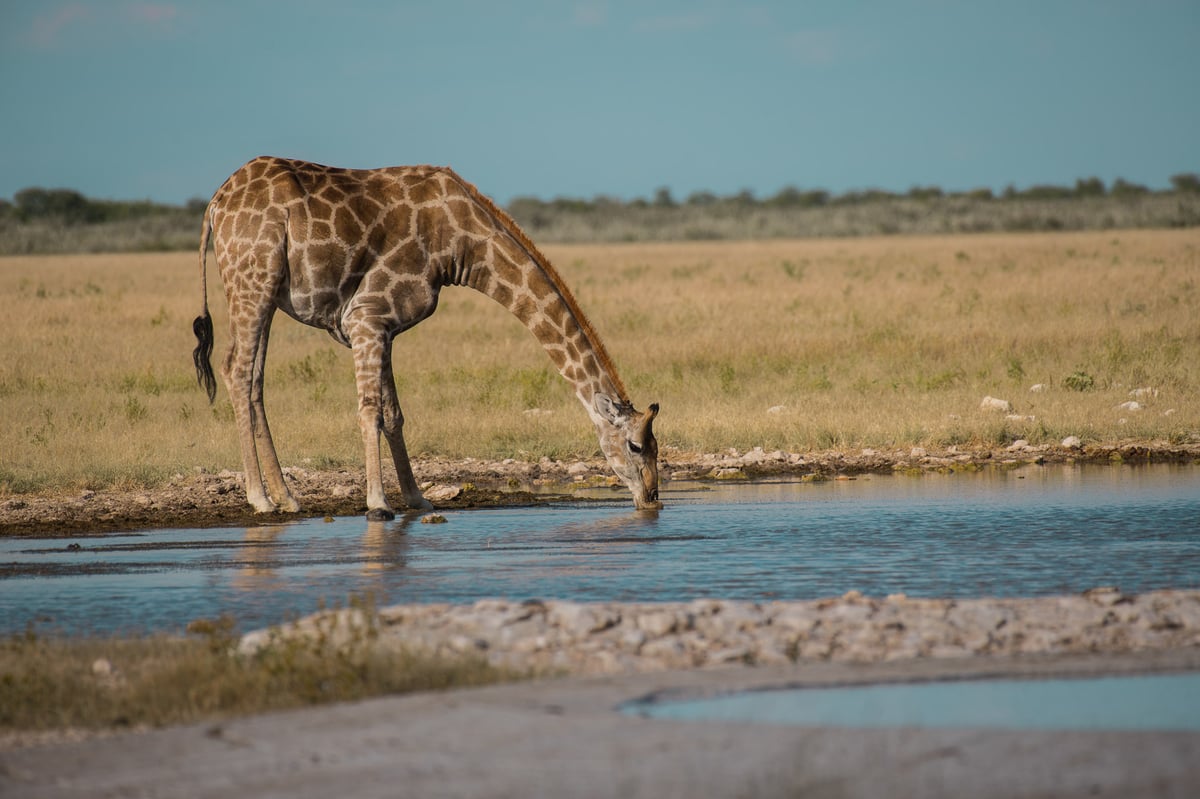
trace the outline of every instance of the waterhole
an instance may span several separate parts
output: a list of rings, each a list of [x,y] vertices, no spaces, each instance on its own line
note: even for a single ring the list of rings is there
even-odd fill
[[[762,690],[692,700],[666,701],[643,700],[622,706],[624,712],[645,717],[683,721],[719,721],[800,726],[1036,729],[1045,730],[1164,730],[1200,732],[1200,673],[1029,680],[964,680]]]
[[[912,597],[1008,597],[1074,593],[1098,586],[1116,586],[1127,593],[1200,586],[1200,468],[1183,466],[1035,467],[958,475],[880,476],[815,483],[672,484],[664,490],[662,512],[634,512],[625,496],[598,492],[605,499],[548,507],[444,512],[447,524],[421,524],[419,515],[376,524],[358,517],[239,528],[163,529],[72,539],[0,539],[0,635],[32,630],[49,633],[178,632],[191,620],[229,614],[247,631],[368,596],[376,603],[468,603],[484,597],[589,601],[682,601],[705,597],[755,600],[820,598],[857,590],[876,597],[900,592]]]

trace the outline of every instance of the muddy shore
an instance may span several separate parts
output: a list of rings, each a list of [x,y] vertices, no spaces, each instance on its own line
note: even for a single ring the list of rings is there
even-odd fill
[[[834,451],[814,453],[765,452],[760,449],[703,454],[664,450],[659,473],[668,492],[671,481],[717,481],[791,478],[805,480],[850,479],[866,474],[911,474],[1017,468],[1031,464],[1095,464],[1200,463],[1200,444],[1174,445],[1163,442],[1126,442],[1069,448],[1046,445],[1030,446],[1020,441],[1004,449],[950,448],[938,451],[926,449]],[[211,473],[200,470],[174,476],[167,484],[154,487],[58,490],[34,494],[0,495],[0,536],[72,536],[161,527],[200,527],[262,523],[264,518],[245,505],[240,472]],[[543,459],[536,461],[423,458],[414,460],[414,472],[438,509],[507,506],[532,506],[576,499],[577,489],[611,486],[614,499],[627,495],[600,458],[574,461]],[[330,471],[291,467],[284,472],[303,510],[296,514],[276,514],[277,520],[365,513],[364,475],[361,469]],[[394,489],[388,497],[399,510],[404,504]],[[396,486],[392,473],[388,485]]]

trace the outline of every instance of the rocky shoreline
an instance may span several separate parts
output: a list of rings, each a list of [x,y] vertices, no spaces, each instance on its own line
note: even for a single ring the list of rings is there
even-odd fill
[[[1137,441],[1104,444],[1034,445],[1018,441],[1002,449],[951,447],[939,450],[921,448],[793,453],[755,449],[704,454],[688,453],[666,448],[661,455],[660,473],[667,488],[672,481],[744,480],[789,478],[803,480],[846,479],[865,474],[911,474],[1008,469],[1034,464],[1093,464],[1200,463],[1200,445]],[[163,527],[195,527],[262,523],[268,518],[254,514],[245,503],[240,472],[210,473],[196,469],[155,487],[60,490],[40,493],[0,496],[0,536],[60,536]],[[600,457],[580,460],[498,461],[426,457],[414,460],[414,471],[437,508],[452,509],[506,505],[535,505],[575,499],[576,489],[612,486],[616,497],[624,492]],[[365,512],[364,477],[361,468],[336,471],[291,467],[284,471],[304,511],[297,514],[274,514],[273,520],[319,516],[355,515]],[[399,495],[392,496],[395,507],[403,507]]]
[[[531,600],[519,602],[491,599],[468,605],[400,605],[372,611],[359,608],[325,611],[283,626],[248,633],[240,640],[239,651],[250,655],[268,646],[308,641],[337,646],[363,644],[451,656],[476,655],[499,667],[542,674],[613,675],[697,668],[798,664],[816,662],[871,663],[923,658],[940,659],[1076,654],[1134,654],[1200,647],[1200,590],[1161,591],[1132,596],[1104,586],[1078,595],[1028,598],[918,599],[897,595],[877,599],[852,591],[841,597],[809,601],[748,602],[710,599],[673,603],[585,603]]]

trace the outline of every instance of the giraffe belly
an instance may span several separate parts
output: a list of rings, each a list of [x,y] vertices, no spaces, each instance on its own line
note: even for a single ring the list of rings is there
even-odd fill
[[[283,292],[276,300],[277,307],[290,317],[303,324],[327,331],[337,341],[345,346],[349,346],[349,340],[339,326],[343,310],[342,304],[337,301],[336,293],[328,291],[329,297],[322,297],[320,292],[315,295],[296,295],[290,292]]]

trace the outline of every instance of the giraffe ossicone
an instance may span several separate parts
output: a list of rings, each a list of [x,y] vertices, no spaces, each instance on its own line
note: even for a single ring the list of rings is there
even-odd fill
[[[392,338],[434,313],[443,286],[472,287],[508,308],[535,336],[582,403],[597,430],[600,447],[614,473],[628,486],[638,509],[658,509],[658,449],[652,426],[659,405],[636,411],[602,343],[558,273],[507,214],[448,167],[417,166],[354,170],[266,156],[250,160],[223,183],[206,207],[200,246],[202,312],[192,325],[198,341],[193,357],[198,379],[212,402],[217,388],[211,362],[214,334],[207,301],[206,254],[211,239],[229,310],[230,348],[220,370],[232,403],[244,466],[247,501],[259,512],[300,510],[280,468],[263,405],[264,368],[271,322],[277,309],[305,324],[325,330],[353,353],[358,396],[358,419],[365,451],[367,518],[394,518],[383,488],[379,437],[387,439],[405,504],[412,509],[430,509],[414,478],[402,431],[404,421],[392,372]]]

